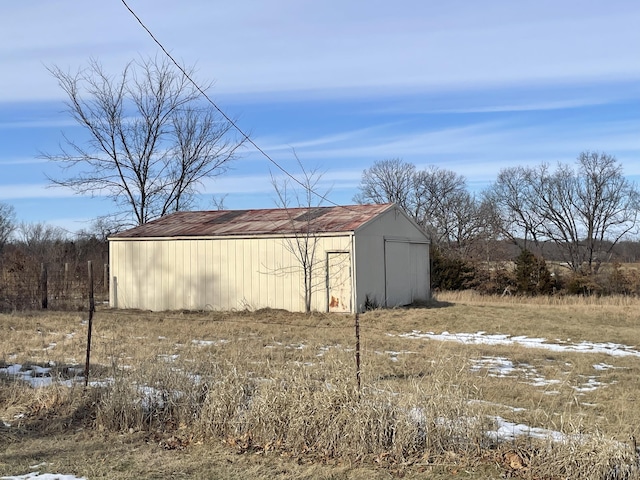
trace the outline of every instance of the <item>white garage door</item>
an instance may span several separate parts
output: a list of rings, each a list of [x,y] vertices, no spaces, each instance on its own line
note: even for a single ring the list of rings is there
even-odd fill
[[[391,307],[410,304],[412,301],[410,252],[410,244],[406,242],[395,241],[385,240],[386,306]]]
[[[429,268],[428,243],[411,243],[404,241],[385,240],[386,306],[391,307],[411,304],[416,301],[424,301],[428,299],[429,291]]]

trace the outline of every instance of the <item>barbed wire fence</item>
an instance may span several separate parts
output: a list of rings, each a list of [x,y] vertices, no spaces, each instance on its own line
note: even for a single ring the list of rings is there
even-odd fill
[[[9,262],[0,265],[0,311],[44,310],[81,311],[89,309],[90,286],[93,282],[96,303],[107,303],[109,296],[109,268],[107,263],[94,267],[95,274],[93,279],[89,278],[89,271],[86,262],[80,262],[73,264],[67,263],[13,264]]]

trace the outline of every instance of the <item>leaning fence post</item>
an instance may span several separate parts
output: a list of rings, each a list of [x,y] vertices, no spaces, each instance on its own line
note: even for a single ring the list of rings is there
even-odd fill
[[[91,346],[92,324],[93,314],[95,310],[94,289],[93,270],[92,261],[88,261],[88,270],[89,292],[89,316],[88,323],[87,346],[85,368],[84,376],[85,378],[85,389],[88,385],[89,377],[90,356]]]

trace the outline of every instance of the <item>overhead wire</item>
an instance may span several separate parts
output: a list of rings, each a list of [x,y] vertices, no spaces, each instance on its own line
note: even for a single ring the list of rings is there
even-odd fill
[[[306,185],[289,172],[268,154],[253,140],[249,136],[244,130],[217,105],[180,64],[170,53],[145,24],[132,8],[128,5],[126,0],[120,0],[135,19],[167,57],[179,70],[184,76],[215,109],[235,130],[263,156],[280,171],[311,194],[336,207],[349,208],[345,206],[337,204],[322,194],[315,191],[308,185]]]

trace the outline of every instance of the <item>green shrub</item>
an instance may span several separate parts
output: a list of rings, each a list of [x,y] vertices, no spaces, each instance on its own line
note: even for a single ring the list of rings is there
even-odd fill
[[[515,260],[515,278],[517,290],[519,293],[527,295],[546,294],[552,293],[555,285],[553,279],[544,259],[538,258],[525,248]]]
[[[433,289],[448,290],[463,290],[471,287],[476,273],[474,267],[468,262],[462,259],[445,255],[441,250],[436,247],[432,247],[431,252],[431,280]]]

